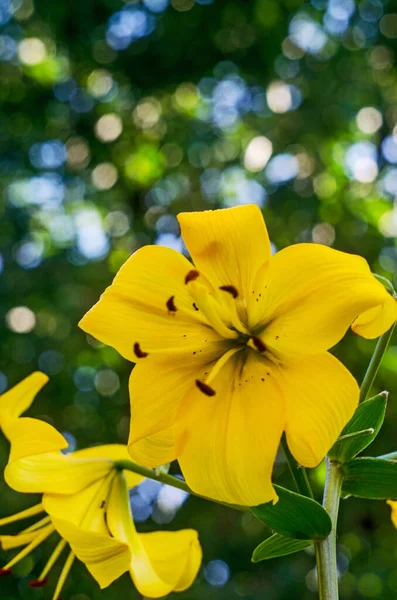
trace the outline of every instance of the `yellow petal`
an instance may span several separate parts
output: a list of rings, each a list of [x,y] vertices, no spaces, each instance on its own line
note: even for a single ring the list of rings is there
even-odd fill
[[[197,388],[186,396],[182,402],[177,423],[177,456],[187,483],[196,493],[225,502],[254,506],[277,498],[271,482],[272,469],[284,425],[285,413],[284,400],[275,382],[272,368],[252,350],[244,363],[240,359],[240,353],[233,356],[210,384],[214,395],[208,395]]]
[[[175,451],[173,445],[173,426],[175,422],[181,400],[190,388],[194,387],[196,379],[201,377],[208,367],[203,367],[203,361],[200,353],[187,355],[183,361],[167,360],[160,360],[153,357],[136,365],[131,374],[129,385],[131,408],[131,420],[129,440],[129,451],[134,460],[146,466],[153,467],[172,461],[175,457]]]
[[[352,330],[357,334],[363,337],[373,339],[379,337],[393,325],[397,319],[397,302],[390,294],[383,305],[377,307],[369,310],[361,314],[352,324]]]
[[[60,534],[69,544],[79,560],[83,562],[91,574],[96,580],[101,588],[105,588],[129,569],[131,558],[130,551],[128,545],[117,540],[107,535],[95,532],[88,532],[78,527],[74,524],[68,521],[54,517],[53,522],[55,527]]]
[[[75,459],[70,455],[65,456],[59,453],[49,453],[35,456],[29,456],[8,464],[5,470],[5,479],[9,486],[18,492],[30,493],[74,494],[101,478],[106,477],[113,468],[113,463],[106,459]]]
[[[389,500],[387,502],[391,509],[391,519],[394,526],[395,527],[397,528],[397,501]]]
[[[7,483],[16,490],[22,492],[68,494],[77,492],[86,486],[107,475],[113,468],[113,461],[130,459],[127,446],[118,444],[97,446],[65,455],[55,450],[67,447],[67,441],[57,430],[47,423],[36,419],[20,418],[14,422],[10,429],[11,449],[9,463],[6,468],[5,475]],[[143,477],[129,472],[127,476],[129,486],[134,487],[142,481]]]
[[[35,397],[41,388],[48,382],[48,378],[44,373],[38,372],[34,372],[8,391],[0,396],[0,427],[8,438],[8,429],[11,423],[28,409],[31,405]]]
[[[300,244],[286,248],[271,258],[268,271],[264,271],[264,278],[262,286],[263,293],[258,303],[262,305],[262,326],[265,330],[259,335],[266,345],[278,355],[317,354],[323,352],[333,346],[340,340],[357,317],[368,310],[388,303],[389,295],[382,284],[371,274],[367,262],[361,257],[340,252],[322,245],[312,244]],[[390,326],[390,318],[380,328],[380,333]]]
[[[109,485],[104,485],[104,479],[100,479],[74,494],[67,495],[55,494],[44,494],[42,500],[44,508],[53,520],[58,519],[66,520],[86,531],[93,531],[108,535],[105,518],[105,511],[107,507],[107,501],[109,490]]]
[[[44,421],[28,418],[18,418],[9,429],[11,445],[10,459],[5,471],[5,477],[8,484],[17,491],[31,493],[49,493],[66,494],[75,493],[91,483],[107,475],[113,468],[113,459],[128,458],[126,447],[119,445],[98,447],[65,455],[56,450],[65,448],[68,444],[65,438],[53,427]],[[142,479],[133,477],[133,486]]]
[[[286,399],[286,430],[288,446],[298,462],[307,467],[314,467],[318,465],[332,446],[343,428],[351,418],[358,404],[359,394],[359,389],[355,380],[346,368],[334,357],[327,353],[294,361],[290,361],[279,369],[278,380]]]
[[[114,347],[127,359],[135,362],[139,359],[146,359],[146,354],[175,351],[188,351],[205,348],[211,351],[213,345],[222,341],[221,337],[206,326],[206,321],[200,311],[195,310],[185,280],[186,275],[193,269],[192,264],[178,252],[160,246],[146,246],[134,253],[121,268],[111,286],[104,292],[99,301],[83,318],[79,324],[81,328],[102,342]]]
[[[130,456],[127,445],[117,444],[109,444],[105,445],[95,446],[76,451],[72,454],[74,459],[99,458],[107,459],[113,461],[126,460],[130,460]],[[143,481],[144,477],[141,476],[132,472],[126,471],[125,474],[127,481],[128,488],[132,488],[138,485]]]
[[[202,556],[202,552],[198,537],[198,533],[195,530],[188,529],[184,530],[169,532],[162,531],[143,534],[138,534],[145,551],[149,557],[152,564],[156,571],[161,577],[165,581],[169,582],[173,587],[173,591],[183,591],[190,587],[194,581],[196,577],[201,564]]]
[[[137,590],[144,596],[151,598],[156,598],[164,596],[171,592],[173,588],[172,584],[165,582],[154,568],[146,552],[140,536],[137,533],[131,515],[128,492],[124,476],[121,474],[115,479],[109,499],[107,518],[109,528],[113,536],[121,542],[127,543],[131,551],[130,573]]]
[[[170,463],[176,458],[175,441],[175,425],[132,443],[129,447],[130,457],[136,462],[149,468],[153,468]],[[126,476],[128,481],[128,472],[125,471]],[[131,487],[129,483],[127,484]]]
[[[10,463],[25,457],[49,453],[67,448],[68,442],[56,429],[46,422],[36,419],[23,417],[16,420],[13,423],[8,429],[9,438],[11,443],[11,448],[9,460]]]
[[[246,205],[227,209],[184,213],[178,215],[184,241],[198,270],[202,271],[216,289],[222,286],[234,286],[241,300],[248,295],[256,270],[270,258],[270,243],[266,227],[260,209],[255,205]]]

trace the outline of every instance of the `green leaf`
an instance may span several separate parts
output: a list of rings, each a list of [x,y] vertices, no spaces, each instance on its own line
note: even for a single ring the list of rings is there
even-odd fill
[[[383,284],[386,289],[386,290],[390,292],[390,294],[394,296],[396,294],[396,290],[395,290],[393,285],[388,279],[383,276],[373,273],[374,277]]]
[[[275,489],[279,497],[277,504],[268,503],[257,506],[250,509],[252,513],[274,531],[286,537],[291,538],[304,540],[317,539],[324,539],[329,535],[332,525],[329,515],[321,505],[315,501],[307,497],[298,494],[279,486],[275,485]]]
[[[342,463],[350,460],[369,445],[376,437],[383,423],[385,414],[388,395],[387,391],[382,393],[360,404],[356,410],[352,418],[343,430],[340,437],[349,436],[344,439],[338,439],[328,454],[331,459]],[[372,428],[374,430],[372,434],[367,431]]]
[[[344,479],[342,489],[342,493],[362,498],[375,499],[384,499],[397,498],[397,461],[368,457],[354,459],[344,464],[342,468],[344,475]]]
[[[252,558],[252,562],[256,562],[287,555],[295,553],[312,546],[312,541],[304,540],[298,540],[285,537],[276,533],[262,542],[262,543],[257,546],[253,552]]]

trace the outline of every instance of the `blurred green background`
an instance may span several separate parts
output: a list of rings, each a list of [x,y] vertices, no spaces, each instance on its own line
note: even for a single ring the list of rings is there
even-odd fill
[[[127,382],[131,366],[112,349],[100,345],[77,328],[77,322],[98,297],[127,257],[142,244],[154,243],[184,251],[175,216],[178,212],[232,206],[249,202],[262,206],[275,250],[295,242],[312,241],[365,256],[375,271],[396,281],[397,187],[397,3],[385,0],[148,0],[124,3],[118,0],[0,0],[0,188],[0,393],[37,368],[52,377],[29,413],[54,423],[69,438],[71,450],[92,444],[127,441],[129,418]],[[182,600],[316,599],[314,559],[310,552],[255,565],[250,563],[251,550],[270,533],[255,518],[149,484],[130,494],[139,529],[196,527],[204,549],[203,567],[192,589],[179,595]],[[397,599],[397,532],[392,528],[386,503],[351,500],[342,503],[338,547],[342,599]],[[40,571],[55,542],[51,539],[15,568],[15,576],[0,579],[0,600],[51,598],[51,588],[29,589],[27,582]],[[375,388],[391,390],[386,425],[370,450],[373,454],[397,450],[397,340],[383,362]],[[81,565],[75,565],[62,594],[64,600],[138,599],[127,575],[102,592]],[[349,335],[334,351],[361,380],[375,343]],[[6,516],[37,501],[12,492],[0,482],[0,514]],[[280,455],[273,475],[276,482],[291,485],[285,464]],[[320,495],[325,470],[321,467],[310,474]],[[6,463],[8,446],[0,436],[0,463]]]

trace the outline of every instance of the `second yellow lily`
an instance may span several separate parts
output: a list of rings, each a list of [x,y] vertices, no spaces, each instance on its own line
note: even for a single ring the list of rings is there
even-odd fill
[[[47,575],[68,544],[70,549],[56,587],[53,598],[57,600],[75,558],[80,558],[101,587],[105,587],[128,570],[136,587],[146,597],[156,598],[188,588],[194,580],[201,563],[201,550],[196,531],[188,529],[175,532],[156,532],[140,534],[136,531],[130,509],[128,489],[140,483],[143,477],[116,469],[116,461],[128,458],[127,447],[122,445],[103,445],[65,455],[60,451],[68,446],[66,439],[49,424],[39,420],[19,416],[30,404],[35,394],[47,379],[41,374],[35,374],[8,392],[5,403],[4,396],[0,397],[0,425],[11,443],[10,459],[5,471],[5,479],[12,488],[22,493],[43,493],[42,502],[26,511],[0,520],[0,526],[42,514],[38,521],[16,535],[0,535],[0,541],[4,550],[25,546],[22,550],[0,569],[0,576],[10,574],[13,566],[56,531],[61,537],[40,576],[29,584],[34,588],[47,584]]]

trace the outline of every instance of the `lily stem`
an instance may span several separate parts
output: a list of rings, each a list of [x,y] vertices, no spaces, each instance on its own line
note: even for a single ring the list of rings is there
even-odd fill
[[[333,463],[327,459],[327,474],[324,492],[323,506],[330,515],[332,523],[332,529],[330,535],[324,540],[315,543],[318,584],[319,596],[320,600],[338,600],[339,596],[338,591],[338,576],[336,554],[336,531],[343,476],[337,463]]]
[[[146,478],[148,478],[184,491],[190,494],[198,497],[239,511],[247,512],[251,509],[247,506],[243,506],[225,503],[208,498],[195,493],[185,482],[184,480],[169,474],[159,469],[151,469],[138,464],[129,460],[119,460],[114,462],[115,468],[121,470],[125,470],[133,472]]]
[[[314,499],[314,497],[307,474],[306,469],[299,464],[293,456],[288,446],[285,434],[282,435],[281,441],[281,445],[294,482],[300,494]]]
[[[330,461],[327,457],[327,473],[324,492],[323,506],[329,514],[332,522],[332,529],[330,535],[325,540],[315,542],[315,546],[317,570],[319,595],[320,600],[338,600],[339,596],[338,591],[338,576],[336,554],[337,523],[341,492],[343,480],[343,475],[339,467],[338,463]],[[360,390],[360,401],[366,400],[370,393],[374,381],[383,357],[385,353],[394,330],[394,324],[393,327],[381,336],[378,341],[365,375]]]
[[[360,392],[360,402],[366,400],[370,393],[372,386],[380,365],[382,359],[394,331],[394,324],[388,331],[381,336],[379,338],[370,362],[361,385]]]

